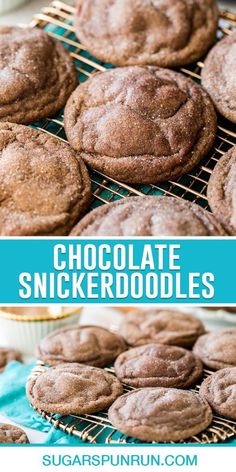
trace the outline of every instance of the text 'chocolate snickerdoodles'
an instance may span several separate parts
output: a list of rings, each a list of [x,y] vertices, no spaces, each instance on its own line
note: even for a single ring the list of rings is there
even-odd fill
[[[212,420],[212,412],[210,407],[206,401],[197,394],[187,391],[171,388],[163,388],[146,388],[135,390],[124,395],[117,399],[111,407],[108,413],[111,424],[124,434],[149,442],[154,441],[178,441],[199,433],[208,427]]]
[[[152,183],[174,179],[192,170],[208,152],[212,146],[216,133],[216,116],[212,102],[206,92],[198,85],[190,79],[179,73],[167,69],[145,66],[135,66],[112,69],[92,75],[87,81],[77,87],[68,100],[65,110],[65,130],[70,144],[92,168],[122,182],[137,183]]]
[[[192,315],[172,310],[165,310],[149,309],[151,310],[140,312],[134,311],[129,313],[125,316],[120,328],[120,333],[129,345],[134,346],[139,346],[151,343],[158,343],[183,347],[191,347],[199,336],[205,332],[204,326],[200,320]]]
[[[0,29],[0,54],[1,58],[0,73],[0,121],[6,121],[26,124],[41,120],[42,118],[56,114],[65,104],[69,96],[76,86],[77,82],[76,71],[69,53],[59,42],[55,42],[46,32],[38,28],[32,28],[8,27],[2,26]]]
[[[71,233],[72,236],[128,236],[132,237],[141,236],[225,236],[226,232],[215,217],[198,205],[182,200],[170,197],[159,197],[151,196],[149,197],[131,197],[119,200],[108,205],[103,205],[90,212],[74,227]]]
[[[215,412],[228,418],[236,419],[236,367],[232,367],[219,370],[205,379],[201,386],[200,391],[200,395],[205,398]]]
[[[115,363],[115,372],[120,381],[134,387],[165,387],[186,388],[194,384],[202,375],[203,369],[201,361],[191,352],[180,347],[157,344],[149,344],[131,349],[119,355]]]
[[[217,218],[224,226],[231,235],[236,235],[236,146],[234,146],[219,160],[211,175],[208,186],[207,193],[209,204],[213,212]]]
[[[209,53],[205,61],[202,71],[202,84],[211,97],[217,110],[225,117],[235,123],[236,123],[236,31],[228,36],[227,34],[220,42],[219,41]]]
[[[90,202],[91,188],[90,179],[86,168],[83,162],[69,146],[61,141],[42,132],[36,131],[25,126],[8,123],[0,123],[0,236],[27,236],[66,235],[85,212]]]
[[[218,10],[214,0],[147,0],[143,1],[135,0],[97,0],[77,0],[75,20],[76,31],[78,36],[89,51],[95,56],[105,62],[111,62],[117,65],[151,64],[166,67],[175,67],[190,63],[201,57],[209,48],[213,42],[215,37],[218,19]]]
[[[198,356],[207,367],[218,370],[227,367],[231,367],[236,366],[236,328],[228,328],[220,331],[208,333],[199,337],[195,344],[193,349],[194,353]]]
[[[16,426],[8,424],[4,424],[0,423],[0,444],[24,444],[29,443],[29,441],[25,432],[20,428]]]
[[[0,372],[2,371],[9,362],[14,361],[12,360],[21,361],[22,359],[21,354],[17,351],[13,349],[5,348],[0,348]]]
[[[61,364],[47,369],[41,374],[35,378],[31,378],[27,385],[27,391],[28,399],[34,407],[47,412],[62,414],[88,414],[98,412],[108,408],[123,391],[122,385],[116,377],[102,369],[77,363]]]
[[[112,363],[118,355],[126,349],[125,341],[119,335],[115,334],[104,328],[97,326],[74,326],[60,329],[54,332],[41,341],[37,354],[40,359],[48,364],[53,365],[64,362],[76,362],[99,367],[103,367]]]

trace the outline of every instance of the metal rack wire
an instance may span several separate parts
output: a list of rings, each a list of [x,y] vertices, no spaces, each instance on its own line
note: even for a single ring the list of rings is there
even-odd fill
[[[202,161],[200,166],[196,167],[190,174],[186,174],[175,181],[170,181],[155,185],[138,185],[132,186],[121,183],[98,172],[91,171],[91,175],[94,199],[92,203],[92,208],[104,203],[109,203],[115,200],[129,196],[158,195],[174,196],[178,198],[183,198],[199,204],[205,208],[209,209],[206,194],[207,184],[212,171],[217,161],[231,146],[236,145],[236,126],[219,116],[217,137],[213,148],[206,158]],[[112,66],[103,63],[90,55],[76,37],[73,22],[73,17],[75,8],[61,1],[55,0],[34,17],[31,25],[40,27],[45,29],[51,37],[59,41],[70,50],[71,54],[74,59],[79,76],[79,81],[84,81],[95,71],[102,71]],[[66,140],[63,124],[63,114],[59,114],[56,118],[52,119],[48,118],[39,123],[34,124],[36,127],[63,140]],[[236,15],[229,12],[221,12],[221,16],[217,36],[218,41],[223,36],[229,34],[236,29]],[[201,69],[204,65],[203,62],[199,61],[191,66],[180,69],[183,73],[199,83]]]
[[[63,416],[55,415],[36,409],[39,414],[56,428],[61,430],[69,435],[73,435],[84,441],[95,444],[103,443],[110,444],[129,444],[140,443],[141,441],[135,439],[124,435],[114,428],[108,419],[107,411],[91,415],[77,415]],[[206,444],[215,444],[233,438],[236,434],[236,421],[214,414],[212,423],[206,430],[199,434],[191,437],[187,440],[179,443]],[[32,371],[30,378],[35,378],[42,374],[47,368],[40,360],[37,365]],[[123,384],[125,393],[134,389]],[[209,370],[204,370],[204,378],[213,373]],[[190,391],[198,392],[200,385],[198,385]],[[106,368],[107,371],[114,374],[114,368]]]

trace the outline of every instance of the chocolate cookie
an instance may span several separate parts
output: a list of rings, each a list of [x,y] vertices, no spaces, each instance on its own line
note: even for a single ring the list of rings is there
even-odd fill
[[[0,444],[24,444],[29,443],[27,436],[24,431],[20,428],[13,425],[0,423]]]
[[[222,369],[205,379],[200,389],[200,395],[205,398],[215,412],[228,418],[236,420],[236,367]]]
[[[194,353],[200,358],[207,367],[218,370],[227,367],[231,367],[236,366],[236,328],[230,328],[224,330],[208,333],[202,336],[200,336],[193,348]]]
[[[166,310],[150,309],[149,311],[143,312],[138,312],[134,311],[129,313],[125,316],[124,320],[120,327],[120,333],[129,345],[134,346],[139,346],[151,343],[158,343],[183,347],[191,347],[199,336],[205,332],[204,326],[200,320],[192,315],[172,310]]]
[[[0,208],[0,236],[43,236],[66,235],[83,214],[89,205],[91,192],[89,175],[83,162],[70,147],[59,140],[44,133],[33,130],[25,126],[8,123],[0,123],[0,195],[1,199]]]
[[[187,391],[159,387],[161,388],[147,388],[135,390],[124,395],[115,401],[109,410],[109,419],[114,427],[115,427],[124,434],[149,442],[154,441],[160,442],[165,441],[177,441],[188,438],[192,435],[196,435],[208,427],[212,420],[212,414],[211,409],[207,402],[197,394]]]
[[[75,26],[78,37],[92,54],[103,61],[110,62],[119,65],[151,64],[166,67],[174,67],[192,63],[205,53],[214,41],[218,20],[218,10],[214,0],[157,0],[153,1],[125,0],[97,0],[77,0],[77,5],[75,19]]]
[[[73,229],[71,233],[72,236],[128,236],[132,237],[141,236],[223,236],[227,234],[215,217],[198,205],[182,200],[170,197],[164,197],[147,196],[143,197],[131,197],[119,200],[108,205],[103,205],[97,208],[85,216]]]
[[[123,389],[118,379],[104,370],[81,364],[61,364],[50,368],[34,379],[30,379],[27,385],[27,394],[30,401],[34,408],[48,412],[59,414],[89,414],[101,411],[109,407],[118,396],[122,394]]]
[[[44,339],[43,339],[38,348],[37,356],[43,361],[51,365],[55,365],[59,363],[68,362],[76,362],[99,367],[104,367],[112,363],[118,355],[126,349],[126,345],[122,337],[104,328],[97,326],[72,326],[55,331]]]
[[[185,388],[194,384],[202,376],[203,368],[201,361],[189,351],[179,347],[160,344],[148,344],[143,346],[131,349],[119,355],[115,363],[115,371],[116,375],[122,382],[135,387],[168,387]]]
[[[5,366],[13,360],[20,361],[22,360],[21,354],[17,351],[13,349],[4,348],[0,348],[0,372],[4,370]]]
[[[45,117],[54,115],[64,106],[69,96],[76,86],[77,82],[76,71],[69,53],[59,42],[55,42],[47,33],[40,29],[36,28],[7,27],[3,26],[0,29],[0,54],[1,58],[0,75],[0,121],[6,121],[26,124],[41,120]]]
[[[236,146],[233,146],[218,162],[213,171],[209,181],[207,193],[209,204],[216,217],[224,226],[231,235],[236,235]]]
[[[211,100],[203,89],[190,79],[179,73],[167,69],[145,66],[135,66],[112,69],[92,75],[87,81],[77,87],[68,101],[65,110],[65,130],[69,141],[72,147],[81,154],[86,163],[96,170],[123,182],[136,183],[152,183],[174,179],[192,170],[207,153],[212,146],[216,133],[216,115]]]
[[[236,32],[227,36],[219,42],[214,47],[209,53],[205,61],[202,71],[202,84],[211,97],[217,110],[225,117],[236,124],[236,86],[235,82],[236,72]]]

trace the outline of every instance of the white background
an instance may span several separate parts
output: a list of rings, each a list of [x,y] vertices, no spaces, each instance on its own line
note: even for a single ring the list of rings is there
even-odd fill
[[[41,472],[49,471],[70,472],[74,471],[87,472],[96,472],[101,470],[104,472],[110,472],[113,470],[118,472],[122,471],[158,472],[156,471],[167,472],[180,470],[184,472],[196,471],[199,472],[205,472],[209,471],[220,472],[224,470],[228,472],[235,472],[236,468],[235,463],[235,448],[231,447],[172,447],[168,445],[167,447],[156,446],[154,447],[109,447],[105,446],[101,447],[93,447],[85,446],[73,448],[66,447],[54,448],[47,448],[31,447],[26,449],[22,447],[7,448],[3,447],[0,449],[1,459],[1,471],[8,471],[17,470],[20,472]],[[46,467],[42,465],[42,458],[44,454],[59,455],[93,454],[104,455],[111,454],[115,456],[118,454],[142,454],[144,455],[149,454],[160,455],[162,460],[167,455],[187,455],[194,456],[196,453],[198,457],[198,466],[193,466],[154,466],[143,467],[139,466],[130,467],[124,466],[113,467],[107,464],[102,467],[88,467],[90,466],[81,467],[78,465],[74,466]]]

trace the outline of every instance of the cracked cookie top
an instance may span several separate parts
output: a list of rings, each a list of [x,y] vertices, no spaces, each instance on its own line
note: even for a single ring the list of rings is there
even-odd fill
[[[196,355],[200,358],[207,367],[218,370],[227,367],[231,367],[236,366],[236,328],[227,329],[215,332],[211,332],[203,335],[199,337],[194,346],[193,350]]]
[[[224,226],[231,235],[236,236],[236,146],[234,146],[219,160],[211,175],[207,190],[207,194],[210,207],[217,218]]]
[[[199,394],[173,388],[163,388],[161,387],[151,388],[152,387],[135,390],[124,395],[117,399],[110,408],[108,414],[111,422],[118,430],[127,435],[145,441],[176,441],[187,438],[200,432],[207,428],[212,420],[212,411],[206,400],[202,399]]]
[[[215,411],[219,414],[232,419],[236,419],[236,367],[222,369],[211,375],[202,383],[200,390],[200,395],[207,400],[207,401],[213,409]]]
[[[35,378],[30,379],[27,385],[27,394],[30,401],[34,407],[51,413],[66,414],[88,414],[98,412],[109,407],[114,401],[123,391],[122,385],[116,377],[102,369],[76,363],[62,364],[47,369],[41,374]]]
[[[71,235],[76,236],[128,236],[132,237],[141,236],[215,236],[226,235],[226,233],[221,225],[215,217],[198,205],[182,200],[171,197],[159,197],[151,196],[149,197],[131,197],[119,200],[108,205],[101,206],[87,214],[72,230]]]
[[[127,313],[120,327],[120,332],[128,344],[132,346],[138,346],[150,343],[159,343],[187,347],[191,347],[199,336],[206,332],[201,321],[193,315],[172,310],[167,310],[149,309],[151,310],[137,312],[136,310]]]
[[[117,377],[124,383],[136,387],[167,387],[186,388],[192,385],[201,377],[203,370],[201,361],[191,352],[183,348],[179,347],[160,344],[146,344],[146,345],[130,349],[120,354],[115,362],[115,372]]]
[[[217,110],[225,117],[234,123],[236,123],[236,32],[227,35],[212,48],[207,57],[204,63],[204,66],[202,70],[202,84],[211,97]]]
[[[76,71],[69,53],[59,42],[55,42],[47,33],[40,29],[36,28],[4,27],[0,27],[0,56],[1,60],[0,71],[0,121],[6,121],[26,124],[41,120],[42,118],[53,115],[61,109],[76,86],[77,82]]]
[[[95,74],[73,92],[65,107],[65,130],[71,146],[80,153],[84,160],[93,168],[108,175],[117,180],[134,183],[153,183],[175,178],[191,170],[211,148],[215,137],[216,127],[216,115],[210,99],[204,90],[190,79],[179,73],[167,69],[145,66],[134,66],[114,69]]]
[[[38,348],[37,354],[39,359],[51,365],[53,365],[64,362],[73,362],[84,363],[88,365],[103,367],[111,364],[118,355],[126,349],[126,344],[122,337],[104,328],[97,326],[83,325],[85,326],[74,326],[57,330],[42,340]]]
[[[103,61],[113,63],[120,66],[127,65],[147,64],[168,67],[175,67],[190,63],[201,57],[209,48],[214,41],[218,20],[218,9],[214,0],[97,0],[77,0],[75,23],[77,35],[89,51],[95,56]]]
[[[37,131],[22,125],[7,123],[0,123],[0,236],[34,236],[67,235],[73,226],[84,213],[90,202],[90,179],[86,168],[83,162],[69,146],[56,138],[42,132]]]

